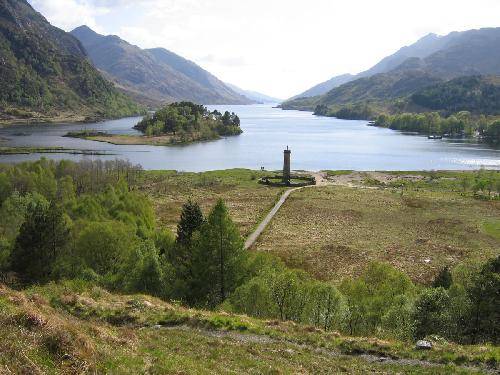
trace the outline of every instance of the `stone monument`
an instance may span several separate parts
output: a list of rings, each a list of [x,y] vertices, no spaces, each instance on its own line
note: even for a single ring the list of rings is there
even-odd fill
[[[290,167],[291,150],[289,150],[288,145],[285,151],[284,149],[284,157],[283,174],[283,178],[282,182],[286,185],[290,185],[291,170]]]

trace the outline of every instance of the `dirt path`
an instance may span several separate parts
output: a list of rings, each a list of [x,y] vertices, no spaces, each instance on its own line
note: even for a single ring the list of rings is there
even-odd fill
[[[233,331],[217,330],[212,330],[200,328],[196,328],[185,325],[164,327],[160,328],[174,331],[176,330],[193,332],[206,337],[210,337],[235,341],[242,344],[282,344],[296,348],[288,350],[307,350],[323,356],[340,358],[355,357],[361,358],[367,362],[372,363],[378,363],[395,364],[403,366],[418,366],[422,367],[439,369],[447,366],[440,363],[420,359],[400,358],[396,358],[368,353],[350,354],[343,353],[337,350],[314,346],[314,345],[295,342],[287,339],[271,337],[266,335],[245,333],[241,333]],[[480,367],[468,366],[457,366],[462,369],[472,371],[478,371],[489,374],[497,373],[492,370]]]
[[[362,185],[365,178],[371,178],[386,183],[394,179],[400,178],[415,181],[423,178],[422,176],[414,175],[404,175],[398,176],[380,172],[355,172],[328,177],[326,172],[315,172],[310,174],[316,179],[316,184],[303,187],[291,188],[283,193],[279,200],[254,231],[246,240],[244,246],[245,249],[249,249],[256,241],[285,202],[292,192],[306,188],[328,186],[344,186],[353,188],[372,189],[379,189],[379,187]]]
[[[321,172],[311,174],[316,178],[316,185],[312,185],[294,188],[285,191],[282,195],[279,200],[271,210],[266,216],[260,223],[253,233],[252,232],[245,242],[244,247],[245,249],[249,249],[256,241],[285,202],[292,192],[306,188],[322,186],[328,185],[332,184],[326,179],[326,174]]]
[[[297,190],[303,189],[305,187],[296,187],[298,188],[293,188],[285,191],[282,195],[279,200],[272,209],[260,223],[253,233],[246,239],[244,246],[245,249],[249,249],[255,242],[267,226],[286,200],[291,193]]]

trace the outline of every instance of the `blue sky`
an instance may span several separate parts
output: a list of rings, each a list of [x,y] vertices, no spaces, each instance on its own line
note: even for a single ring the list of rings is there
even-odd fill
[[[253,0],[39,0],[28,1],[52,23],[68,31],[84,23],[101,33],[117,35],[130,42],[144,48],[163,47],[194,61],[223,80],[247,89],[259,91],[281,98],[287,98],[335,75],[346,73],[355,73],[367,69],[385,56],[431,32],[442,35],[450,32],[482,27],[500,27],[500,0],[426,0],[414,1],[392,0]]]

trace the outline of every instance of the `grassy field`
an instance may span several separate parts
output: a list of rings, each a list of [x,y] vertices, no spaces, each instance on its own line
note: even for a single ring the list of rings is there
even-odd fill
[[[232,217],[238,226],[242,235],[247,236],[258,223],[267,213],[281,194],[282,189],[269,187],[258,184],[258,179],[269,173],[242,169],[234,169],[232,170],[207,172],[201,173],[180,173],[173,171],[158,171],[146,172],[141,188],[152,198],[158,219],[160,224],[174,230],[179,220],[182,204],[191,199],[199,203],[206,214],[219,198],[224,199]]]
[[[480,373],[488,369],[493,372],[500,359],[499,349],[491,346],[461,346],[445,342],[437,343],[431,351],[417,351],[410,343],[364,338],[351,338],[309,327],[286,322],[266,321],[231,314],[186,309],[151,297],[136,295],[116,295],[81,281],[62,284],[51,284],[22,291],[15,291],[0,284],[0,373],[95,373],[208,374],[212,373],[229,374],[239,373],[262,374],[376,373],[446,374],[467,373]]]
[[[406,272],[417,282],[428,282],[444,265],[452,266],[466,260],[483,260],[500,253],[500,200],[486,201],[462,195],[456,178],[462,176],[464,172],[418,172],[363,173],[343,171],[327,173],[330,182],[338,185],[312,188],[293,193],[253,248],[257,251],[266,251],[280,256],[288,265],[304,269],[320,279],[339,279],[346,276],[359,274],[369,260],[377,260],[387,262]],[[270,173],[241,169],[198,173],[180,173],[172,171],[154,171],[145,173],[142,189],[152,198],[160,224],[175,230],[182,204],[190,198],[198,202],[206,214],[218,198],[224,199],[243,236],[248,236],[277,200],[285,189],[264,186],[257,183],[258,178]],[[414,188],[404,190],[388,187],[404,181],[413,181]]]
[[[482,260],[498,254],[500,250],[499,232],[500,214],[500,201],[486,201],[463,196],[456,192],[433,189],[421,189],[401,194],[401,190],[357,188],[338,186],[328,186],[296,192],[292,195],[255,246],[255,251],[266,251],[278,255],[289,265],[307,270],[318,278],[338,280],[345,276],[359,274],[368,262],[374,260],[387,262],[404,271],[416,282],[429,282],[443,266],[453,266],[464,260]]]

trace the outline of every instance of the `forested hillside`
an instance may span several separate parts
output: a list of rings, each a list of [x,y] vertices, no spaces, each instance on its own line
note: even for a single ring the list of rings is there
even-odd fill
[[[467,111],[478,114],[493,115],[500,115],[500,77],[490,77],[472,76],[470,77],[461,77],[442,83],[437,84],[418,91],[409,97],[411,102],[422,107],[432,110],[442,111],[448,114],[461,111]]]
[[[77,39],[65,32],[51,25],[24,0],[5,0],[0,3],[0,84],[0,119],[5,121],[35,118],[40,120],[61,118],[79,120],[90,118],[119,117],[138,113],[142,110],[127,97],[119,93],[110,82],[106,81],[87,59],[85,51]]]

